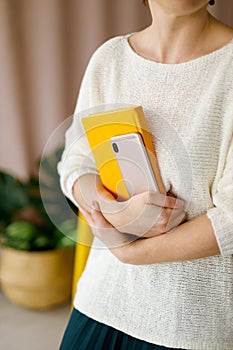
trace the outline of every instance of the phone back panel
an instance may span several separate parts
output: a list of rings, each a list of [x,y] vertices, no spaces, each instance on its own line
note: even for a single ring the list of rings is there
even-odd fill
[[[111,138],[111,143],[114,150],[116,158],[130,196],[143,192],[148,191],[152,191],[157,192],[159,191],[153,171],[149,159],[148,155],[140,134],[135,133],[131,133]]]

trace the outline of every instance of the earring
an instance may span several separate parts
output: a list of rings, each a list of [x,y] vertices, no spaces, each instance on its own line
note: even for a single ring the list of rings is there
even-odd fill
[[[210,0],[209,3],[210,6],[213,6],[215,4],[215,0]]]

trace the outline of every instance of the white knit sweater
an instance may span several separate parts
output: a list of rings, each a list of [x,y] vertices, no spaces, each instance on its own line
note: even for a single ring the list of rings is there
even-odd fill
[[[127,35],[109,40],[96,51],[90,61],[83,80],[77,106],[76,113],[97,105],[115,103],[142,105],[153,137],[162,176],[166,188],[185,201],[189,219],[206,212],[211,221],[221,252],[220,256],[188,261],[137,266],[120,263],[107,249],[92,248],[86,268],[79,282],[74,304],[77,309],[92,318],[111,326],[137,338],[156,344],[174,348],[206,350],[233,350],[233,147],[232,135],[233,129],[233,42],[212,53],[184,63],[176,64],[163,64],[144,59],[135,53],[130,46]],[[86,139],[78,136],[82,133],[78,114],[66,135],[66,149],[58,168],[64,193],[73,201],[72,186],[77,177],[88,172],[96,173],[96,167],[90,155]]]

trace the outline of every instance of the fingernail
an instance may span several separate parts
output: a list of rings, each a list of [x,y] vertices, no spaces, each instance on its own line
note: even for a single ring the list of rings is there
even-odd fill
[[[96,210],[100,210],[100,209],[99,205],[97,201],[93,201],[91,204],[92,208]]]

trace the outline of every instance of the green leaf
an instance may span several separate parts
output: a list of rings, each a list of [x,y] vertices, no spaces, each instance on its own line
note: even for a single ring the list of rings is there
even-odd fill
[[[13,239],[30,242],[31,241],[37,236],[37,228],[32,224],[26,221],[17,221],[10,224],[10,225],[6,227],[5,232],[7,238],[9,239]]]

